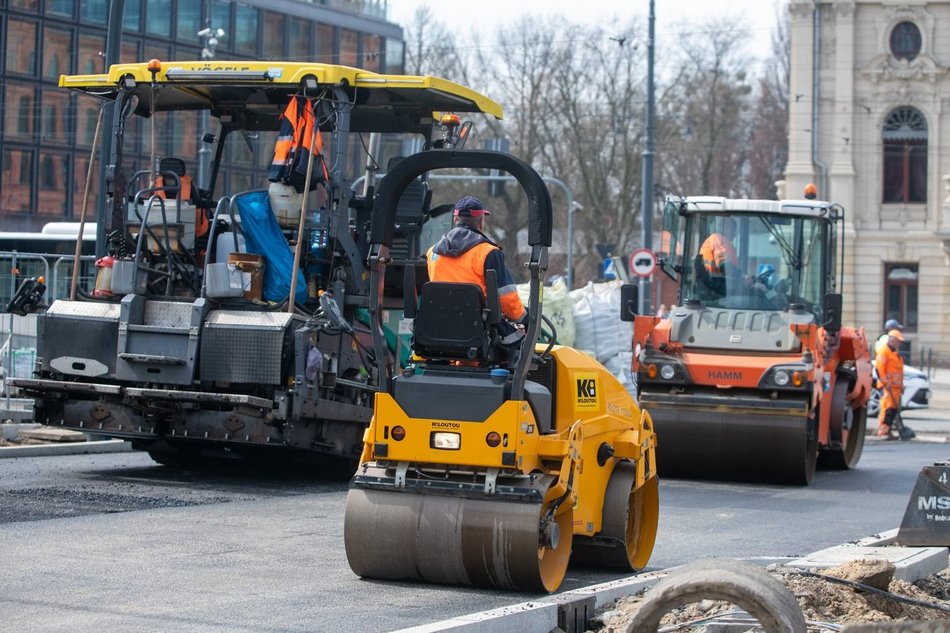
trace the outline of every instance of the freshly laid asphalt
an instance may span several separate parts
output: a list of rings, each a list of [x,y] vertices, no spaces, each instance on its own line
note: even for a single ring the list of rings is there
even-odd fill
[[[462,588],[361,580],[348,569],[342,544],[342,512],[347,482],[322,479],[181,471],[156,466],[141,452],[0,460],[0,604],[3,631],[149,631],[175,629],[183,631],[388,631],[526,601],[538,596]],[[722,556],[764,560],[801,555],[898,526],[920,467],[950,458],[950,446],[942,442],[950,433],[950,371],[934,379],[934,398],[930,410],[904,412],[905,422],[918,432],[918,442],[887,442],[869,438],[859,469],[849,472],[819,471],[814,484],[806,488],[668,480],[661,481],[661,511],[658,540],[648,571],[671,567],[699,558]],[[574,590],[620,576],[571,568],[562,590]]]

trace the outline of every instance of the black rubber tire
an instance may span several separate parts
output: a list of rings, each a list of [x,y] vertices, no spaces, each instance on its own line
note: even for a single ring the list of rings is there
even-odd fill
[[[790,472],[788,475],[787,483],[794,485],[799,485],[806,486],[811,484],[816,473],[819,453],[819,447],[817,439],[807,441],[803,454],[804,462],[800,470],[796,472]]]
[[[841,470],[848,470],[856,467],[862,455],[865,440],[867,413],[866,407],[853,408],[849,406],[846,398],[849,387],[846,376],[838,375],[831,401],[830,430],[831,447],[823,448],[820,455],[820,464],[822,468]]]
[[[658,525],[659,507],[658,480],[655,476],[646,481],[640,489],[635,489],[636,473],[636,464],[629,462],[618,463],[609,479],[602,509],[602,530],[593,538],[575,535],[573,539],[571,564],[600,569],[615,569],[627,572],[640,570],[646,565],[654,548]]]
[[[637,613],[626,629],[627,633],[655,633],[663,616],[675,608],[703,600],[725,600],[743,609],[758,620],[763,629],[769,633],[805,633],[807,627],[801,610],[793,594],[778,580],[759,567],[733,559],[710,559],[699,561],[676,569],[646,594]]]

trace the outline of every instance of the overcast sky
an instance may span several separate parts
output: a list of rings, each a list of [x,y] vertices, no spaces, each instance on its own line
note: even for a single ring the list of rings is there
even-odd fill
[[[622,23],[636,15],[647,18],[649,0],[496,0],[480,0],[476,2],[437,0],[388,0],[390,19],[405,26],[409,24],[417,6],[428,5],[437,19],[451,26],[465,23],[467,32],[477,32],[479,28],[491,35],[497,25],[508,22],[525,14],[552,16],[559,14],[572,22],[585,23],[595,22],[607,24],[616,20]],[[715,17],[728,17],[739,16],[746,20],[752,36],[746,52],[761,58],[769,54],[771,33],[775,26],[778,3],[785,7],[785,0],[668,0],[655,0],[657,47],[661,46],[665,39],[677,36],[681,37],[687,24]]]

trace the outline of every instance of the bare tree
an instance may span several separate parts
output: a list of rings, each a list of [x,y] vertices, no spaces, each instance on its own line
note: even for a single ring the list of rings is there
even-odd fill
[[[740,19],[717,18],[695,28],[690,36],[681,39],[682,64],[678,82],[671,87],[664,102],[658,105],[663,122],[663,156],[657,161],[662,170],[662,180],[679,192],[718,195],[740,195],[744,188],[743,177],[748,157],[749,126],[748,105],[751,88],[747,71],[751,62],[743,53],[741,44],[747,37],[748,31]]]
[[[464,47],[459,47],[459,38],[453,35],[449,27],[434,17],[428,5],[422,5],[415,12],[406,34],[405,68],[407,73],[418,75],[434,75],[461,82],[464,80],[465,70],[467,61]]]
[[[479,146],[484,138],[503,137],[510,141],[510,151],[545,175],[563,180],[586,210],[574,215],[575,281],[581,283],[597,275],[599,260],[596,244],[616,244],[615,254],[628,253],[639,244],[640,189],[645,100],[645,57],[642,45],[643,22],[638,20],[604,29],[578,25],[556,17],[523,19],[499,28],[491,38],[482,33],[477,43],[448,35],[448,30],[424,10],[418,12],[407,37],[407,71],[436,74],[463,83],[498,100],[505,109],[505,121],[477,119],[470,146]],[[741,195],[760,190],[758,167],[764,152],[778,152],[773,139],[756,146],[757,134],[776,124],[782,102],[780,71],[770,65],[771,77],[761,83],[746,74],[750,63],[737,43],[747,40],[748,31],[737,18],[690,27],[688,37],[681,38],[682,51],[661,56],[657,84],[657,187],[684,194]],[[493,212],[490,233],[510,255],[516,252],[527,221],[525,200],[516,187],[506,187],[499,197],[486,200]],[[558,243],[566,246],[566,205],[557,188],[551,186]],[[553,254],[551,273],[562,272],[564,260]],[[753,82],[759,87],[756,111],[751,108]],[[459,186],[452,191],[472,193],[472,187]],[[758,116],[766,123],[752,125]]]
[[[639,240],[640,190],[643,119],[645,100],[645,76],[644,57],[637,45],[642,25],[632,22],[626,25],[615,24],[609,32],[600,28],[575,29],[555,69],[554,84],[557,89],[557,110],[547,122],[554,141],[545,147],[545,162],[550,170],[561,170],[586,211],[576,215],[576,279],[584,281],[597,273],[600,257],[595,246],[614,244],[613,254],[629,253]]]
[[[788,155],[789,83],[790,48],[788,8],[783,6],[777,13],[777,26],[772,35],[772,57],[766,60],[763,75],[758,81],[749,154],[749,184],[752,196],[764,198],[776,198],[775,182],[782,177]]]

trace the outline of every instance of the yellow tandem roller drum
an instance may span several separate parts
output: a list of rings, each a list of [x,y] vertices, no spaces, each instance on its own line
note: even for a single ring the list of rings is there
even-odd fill
[[[527,478],[522,482],[498,482],[499,493],[490,498],[474,498],[478,493],[469,483],[440,481],[443,493],[454,487],[458,494],[434,494],[431,487],[419,492],[358,488],[351,489],[346,502],[344,537],[348,563],[356,574],[365,577],[396,580],[418,580],[435,583],[493,587],[527,591],[555,591],[564,577],[570,556],[573,515],[571,504],[550,495],[552,476]],[[371,473],[362,480],[373,478]]]

